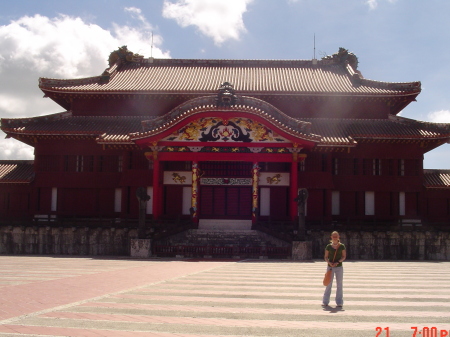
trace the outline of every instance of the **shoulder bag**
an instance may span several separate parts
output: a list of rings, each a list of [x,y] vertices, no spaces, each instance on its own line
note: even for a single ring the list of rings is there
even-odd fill
[[[332,279],[332,269],[328,269],[324,276],[323,283],[324,286],[328,286]],[[334,261],[336,256],[337,250],[341,247],[338,247],[335,251],[335,252],[332,263],[334,263]]]

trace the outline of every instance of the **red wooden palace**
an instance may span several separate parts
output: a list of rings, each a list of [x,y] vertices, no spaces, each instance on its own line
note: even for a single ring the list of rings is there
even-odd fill
[[[334,55],[318,60],[205,60],[142,58],[123,47],[111,54],[108,67],[100,76],[78,79],[58,79],[40,78],[39,87],[44,94],[62,107],[63,112],[39,117],[1,120],[1,128],[8,136],[35,147],[35,161],[0,161],[0,215],[2,219],[25,221],[45,217],[55,218],[113,219],[117,222],[137,219],[139,211],[136,190],[143,186],[151,198],[146,207],[147,219],[155,223],[188,220],[197,225],[203,221],[238,220],[251,226],[296,222],[298,216],[297,195],[300,188],[308,191],[305,219],[307,228],[327,228],[332,224],[370,226],[382,223],[388,226],[405,224],[450,226],[450,171],[423,170],[423,154],[449,142],[450,125],[422,122],[397,115],[421,93],[421,82],[389,83],[365,79],[360,72],[356,56],[342,48]]]

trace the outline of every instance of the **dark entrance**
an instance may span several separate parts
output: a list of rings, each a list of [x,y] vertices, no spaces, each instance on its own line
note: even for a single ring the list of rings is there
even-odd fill
[[[251,219],[252,213],[252,186],[223,185],[200,185],[200,201],[199,214],[200,218],[221,219]],[[212,178],[251,178],[251,173],[252,163],[248,162],[217,162],[200,162],[200,168],[204,173],[203,177]]]
[[[226,186],[201,186],[200,209],[200,218],[223,219],[251,219],[252,212],[251,208],[252,202],[252,188],[248,186],[242,187]]]

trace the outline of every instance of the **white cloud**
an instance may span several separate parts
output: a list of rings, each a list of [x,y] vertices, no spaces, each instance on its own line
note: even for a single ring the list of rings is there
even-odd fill
[[[378,4],[380,0],[367,0],[366,3],[369,7],[372,10],[376,9],[378,6]],[[394,3],[398,0],[388,0],[386,1],[390,3]]]
[[[367,3],[369,7],[369,8],[373,10],[374,9],[376,8],[378,4],[377,5],[377,0],[367,0],[366,4]]]
[[[25,16],[0,27],[0,116],[4,118],[29,117],[59,112],[64,110],[48,98],[42,99],[43,94],[38,87],[38,77],[63,78],[76,78],[100,75],[107,66],[108,55],[120,46],[127,45],[130,51],[149,57],[151,49],[151,35],[153,28],[147,21],[138,8],[129,7],[124,10],[138,22],[134,27],[112,24],[112,30],[105,29],[95,24],[87,23],[80,18],[63,15],[53,18],[46,17],[41,15]],[[0,140],[0,158],[29,159],[30,151],[24,149],[25,145],[16,140]],[[154,36],[153,57],[170,57],[169,53],[161,50],[162,40],[161,36]]]
[[[52,19],[38,15],[31,17],[23,17],[6,26],[0,27],[1,46],[0,50],[10,71],[16,68],[22,69],[26,68],[43,74],[50,74],[54,76],[85,76],[90,75],[91,65],[85,61],[91,59],[98,61],[104,48],[112,49],[112,35],[98,26],[86,24],[79,18],[74,18],[67,16],[62,16]],[[5,56],[4,45],[11,47]]]
[[[127,12],[131,13],[131,15],[142,23],[144,28],[148,30],[152,30],[153,28],[142,13],[141,9],[134,7],[128,7],[124,9]]]
[[[437,111],[429,113],[428,116],[427,116],[430,121],[436,123],[450,123],[450,110],[439,110],[441,111]]]
[[[247,6],[254,0],[230,0],[226,1],[206,0],[179,0],[175,3],[168,0],[164,0],[163,13],[163,17],[171,19],[175,19],[178,24],[183,27],[191,26],[196,26],[202,34],[212,38],[217,46],[230,39],[239,40],[241,34],[247,32],[243,20],[243,15],[247,10]]]
[[[6,95],[4,94],[0,94],[0,111],[5,111],[8,113],[16,113],[14,112],[24,113],[25,111],[26,104],[23,98],[21,97],[14,96],[10,94]]]
[[[115,30],[111,32],[97,25],[85,23],[82,19],[63,15],[52,19],[38,15],[31,17],[26,16],[5,26],[0,26],[0,54],[2,69],[27,68],[31,71],[35,71],[45,76],[72,77],[79,77],[90,76],[101,73],[107,65],[106,61],[110,53],[122,44],[127,44],[130,50],[150,48],[149,38],[151,26],[141,14],[138,18],[143,25],[134,28],[126,26],[113,25]],[[127,11],[135,14],[140,9],[133,9],[128,8]],[[159,57],[168,57],[168,55],[159,50]],[[156,44],[160,44],[163,40],[159,38]]]
[[[34,159],[34,148],[18,141],[14,139],[2,139],[0,142],[0,159],[7,159],[14,160],[12,159],[30,160]],[[0,135],[4,135],[4,133],[0,131]]]

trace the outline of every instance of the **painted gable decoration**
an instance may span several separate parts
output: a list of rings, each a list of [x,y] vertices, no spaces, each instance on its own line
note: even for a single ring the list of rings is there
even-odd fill
[[[231,85],[226,82],[222,85],[219,95],[198,97],[183,103],[165,115],[141,121],[142,131],[130,135],[133,140],[152,137],[165,132],[180,123],[179,129],[170,135],[158,140],[175,141],[194,141],[261,142],[289,142],[287,139],[276,134],[274,130],[281,130],[294,137],[314,142],[319,142],[322,136],[311,133],[311,123],[295,119],[286,115],[270,104],[255,98],[243,96],[235,96]],[[214,115],[216,110],[221,117],[202,118],[198,117],[193,121],[194,116],[198,114]],[[254,120],[251,116],[257,116],[256,120],[261,119],[268,121],[264,125]],[[181,122],[187,119],[186,123],[181,126]],[[224,116],[229,113],[230,117]]]
[[[288,140],[278,135],[264,125],[247,118],[235,117],[229,119],[225,119],[218,117],[205,117],[191,122],[164,139],[166,141],[210,142],[242,142],[246,143],[253,142],[271,142],[288,143]]]

